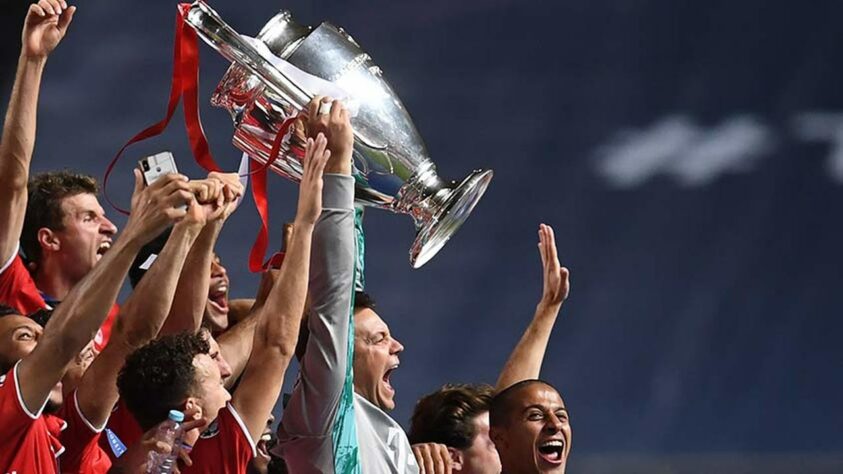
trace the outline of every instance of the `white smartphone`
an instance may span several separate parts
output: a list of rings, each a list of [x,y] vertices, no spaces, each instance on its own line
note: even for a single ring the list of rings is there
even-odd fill
[[[178,173],[173,154],[167,150],[144,158],[139,161],[139,166],[143,174],[147,187],[163,176],[173,173]],[[176,206],[178,209],[187,210],[187,204],[180,206]]]
[[[144,176],[145,181],[147,185],[151,185],[159,178],[168,174],[174,173],[178,173],[173,154],[167,150],[144,158],[139,161],[139,166]]]

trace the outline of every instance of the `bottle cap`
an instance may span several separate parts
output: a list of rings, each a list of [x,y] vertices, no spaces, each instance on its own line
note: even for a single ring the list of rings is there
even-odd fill
[[[181,411],[175,410],[170,410],[168,416],[169,419],[178,423],[181,423],[184,419],[184,415]]]

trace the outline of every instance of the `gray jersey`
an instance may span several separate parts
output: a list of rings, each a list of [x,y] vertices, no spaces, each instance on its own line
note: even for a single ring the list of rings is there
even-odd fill
[[[401,427],[384,412],[353,392],[351,368],[353,353],[353,302],[357,249],[355,235],[355,213],[353,205],[354,181],[350,176],[324,175],[323,210],[314,230],[309,283],[310,311],[308,321],[309,337],[298,380],[283,414],[276,453],[284,458],[291,473],[349,474],[358,473],[419,473],[406,436]]]

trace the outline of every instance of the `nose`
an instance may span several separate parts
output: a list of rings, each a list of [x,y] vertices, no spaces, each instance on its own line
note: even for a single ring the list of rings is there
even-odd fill
[[[563,423],[561,419],[555,414],[551,413],[547,419],[547,422],[545,426],[545,430],[549,433],[555,434],[556,433],[561,432],[563,427]]]
[[[211,277],[222,277],[226,276],[227,272],[226,268],[219,262],[213,260],[211,268]]]
[[[224,380],[232,375],[232,371],[230,366],[224,358],[220,355],[218,363],[221,377]]]
[[[117,229],[116,225],[112,222],[106,217],[102,215],[100,230],[100,232],[107,235],[112,236],[116,234],[118,229]]]
[[[393,338],[391,349],[391,354],[397,354],[403,351],[404,347],[398,340]]]

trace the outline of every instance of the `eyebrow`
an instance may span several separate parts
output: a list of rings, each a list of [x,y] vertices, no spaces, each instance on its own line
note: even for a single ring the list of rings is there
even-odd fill
[[[23,325],[17,326],[12,329],[12,333],[22,329],[25,329],[29,330],[33,332],[37,332],[37,328],[34,328],[36,327],[29,325],[25,324]]]
[[[527,406],[522,410],[525,411],[535,408],[535,409],[539,409],[543,411],[547,408],[546,406],[538,404],[532,404]],[[558,407],[560,408],[553,409],[553,411],[557,411],[561,410],[566,412],[567,413],[568,412],[567,408],[563,407]]]

